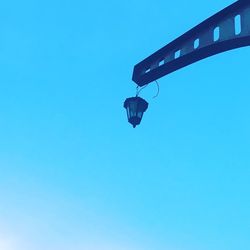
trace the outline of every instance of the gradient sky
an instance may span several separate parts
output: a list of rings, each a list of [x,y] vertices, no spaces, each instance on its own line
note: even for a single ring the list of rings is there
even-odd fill
[[[140,94],[149,102],[149,107],[140,126],[134,129],[127,122],[123,101],[135,93],[135,85],[131,79],[133,66],[141,60],[214,13],[231,4],[232,0],[206,1],[127,0],[122,1],[68,0],[19,1],[9,0],[0,3],[0,229],[0,250],[245,250],[250,248],[250,183],[250,82],[249,67],[250,49],[246,48],[230,51],[202,61],[174,73],[159,80],[160,93],[157,99],[152,98],[158,89],[153,83]]]

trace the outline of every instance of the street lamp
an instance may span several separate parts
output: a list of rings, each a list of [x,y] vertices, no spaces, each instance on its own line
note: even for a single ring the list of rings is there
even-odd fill
[[[140,124],[142,118],[144,113],[147,109],[148,108],[148,104],[145,100],[140,97],[136,96],[136,97],[127,98],[124,103],[124,108],[127,110],[127,114],[128,122],[132,124],[134,128],[138,125]]]
[[[239,0],[212,16],[193,28],[151,55],[134,66],[134,69],[132,79],[139,87],[145,86],[154,81],[164,76],[205,58],[230,50],[250,45],[250,0]],[[128,112],[128,120],[134,127],[140,123],[143,114],[146,110],[148,105],[145,104],[146,101],[138,97],[129,98],[125,101],[124,105]],[[143,112],[138,112],[138,110]]]

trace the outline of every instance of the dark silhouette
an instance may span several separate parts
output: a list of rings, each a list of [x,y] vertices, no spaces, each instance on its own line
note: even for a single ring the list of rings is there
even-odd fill
[[[132,80],[140,87],[144,86],[170,73],[207,57],[233,49],[250,45],[250,0],[239,0],[219,12],[201,23],[164,47],[154,53],[136,65],[134,68]],[[127,110],[128,120],[135,128],[141,121],[142,117],[148,106],[148,102],[137,96],[126,99],[124,106]]]

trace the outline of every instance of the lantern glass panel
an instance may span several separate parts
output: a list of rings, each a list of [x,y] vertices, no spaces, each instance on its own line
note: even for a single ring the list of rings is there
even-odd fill
[[[139,119],[140,118],[141,120],[143,113],[140,111],[139,110],[137,115]]]
[[[126,108],[127,114],[128,119],[130,119],[130,116],[129,107]]]
[[[137,112],[137,103],[135,102],[131,102],[130,107],[130,114],[131,116],[129,117],[135,117]]]

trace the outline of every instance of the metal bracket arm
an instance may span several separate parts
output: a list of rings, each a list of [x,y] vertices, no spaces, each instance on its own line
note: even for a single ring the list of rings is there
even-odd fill
[[[155,80],[179,69],[205,58],[229,50],[250,45],[250,0],[239,0],[201,23],[181,36],[142,61],[136,65],[135,64],[132,80],[140,86],[143,86]]]

